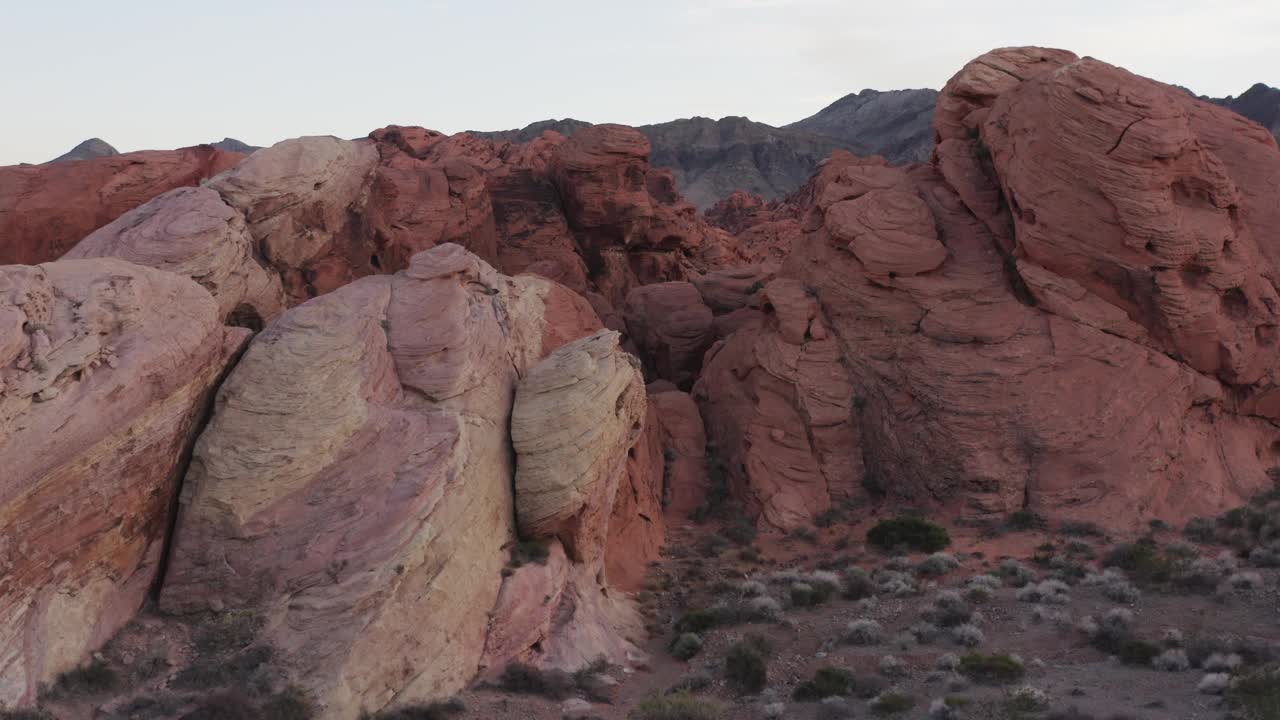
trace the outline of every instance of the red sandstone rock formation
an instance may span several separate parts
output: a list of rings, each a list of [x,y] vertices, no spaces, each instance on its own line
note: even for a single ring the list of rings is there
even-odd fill
[[[141,606],[156,577],[184,459],[213,388],[249,332],[222,326],[220,312],[206,291],[185,278],[111,259],[61,261],[37,266],[0,266],[0,555],[0,705],[32,702],[38,686],[75,667],[124,625]]]
[[[1172,521],[1229,507],[1268,484],[1266,470],[1280,463],[1271,413],[1275,371],[1274,233],[1280,154],[1266,133],[1225,111],[1095,60],[1080,60],[1062,51],[1021,48],[995,51],[967,65],[948,85],[939,103],[935,166],[907,171],[839,154],[793,199],[800,231],[777,279],[766,284],[760,311],[710,352],[696,390],[738,493],[772,525],[795,526],[848,492],[947,505],[973,515],[998,514],[1021,508],[1125,528],[1156,516]]]
[[[0,264],[35,264],[57,259],[87,235],[135,207],[173,188],[196,185],[238,163],[245,155],[203,145],[170,151],[144,151],[78,161],[26,166],[0,167]]]
[[[628,294],[624,311],[628,334],[652,379],[665,379],[686,390],[692,385],[701,367],[703,355],[713,340],[713,313],[703,302],[698,290],[689,282],[665,282],[638,287]]]

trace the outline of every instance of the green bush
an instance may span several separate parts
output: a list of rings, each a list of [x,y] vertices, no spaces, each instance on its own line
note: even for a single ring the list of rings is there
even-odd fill
[[[739,692],[753,694],[760,692],[767,685],[767,661],[754,642],[738,642],[731,647],[725,661],[725,669],[728,682]]]
[[[366,716],[361,720],[447,720],[452,717],[459,716],[466,712],[466,705],[459,699],[455,698],[445,701],[438,701],[423,705],[412,705],[383,711],[371,716]]]
[[[1175,558],[1164,552],[1148,537],[1133,543],[1123,543],[1114,547],[1103,560],[1104,567],[1117,567],[1123,569],[1131,580],[1140,587],[1148,588],[1168,585],[1187,564],[1185,558]]]
[[[1046,528],[1047,524],[1044,519],[1034,512],[1028,509],[1022,509],[1009,514],[1006,519],[1006,525],[1009,529],[1017,531],[1029,531]]]
[[[1123,664],[1145,667],[1150,666],[1153,659],[1162,653],[1162,649],[1156,644],[1136,638],[1126,638],[1119,642],[1114,654],[1120,659]]]
[[[61,674],[56,680],[50,697],[77,697],[102,694],[114,690],[120,683],[120,678],[117,672],[103,661],[95,659],[88,664]]]
[[[544,565],[549,555],[549,549],[546,544],[538,541],[521,541],[512,547],[509,566],[517,568],[530,563]]]
[[[916,516],[903,516],[892,519],[881,521],[867,532],[867,543],[883,550],[889,550],[902,546],[921,552],[937,552],[950,545],[949,534],[945,528]]]
[[[1227,701],[1232,708],[1237,711],[1247,720],[1275,720],[1280,717],[1280,668],[1273,666],[1256,670],[1238,677],[1227,692]]]
[[[719,613],[713,609],[697,609],[688,611],[678,619],[674,626],[674,630],[677,635],[689,633],[702,634],[720,624],[722,619]]]
[[[870,706],[873,713],[877,715],[893,715],[903,713],[911,709],[915,704],[914,698],[900,692],[890,690],[882,693],[873,700]]]
[[[856,684],[856,676],[850,671],[843,668],[826,666],[818,669],[811,680],[807,680],[797,686],[793,694],[795,700],[807,702],[821,700],[828,697],[845,695],[849,693]]]
[[[670,651],[673,657],[682,660],[689,660],[695,656],[701,651],[703,643],[700,637],[696,633],[688,632],[678,635],[671,645]]]
[[[987,655],[980,653],[968,653],[959,660],[958,672],[976,682],[993,684],[1014,682],[1022,678],[1025,673],[1025,667],[1022,662],[1006,654],[995,654]]]
[[[506,667],[497,682],[503,690],[514,693],[536,695],[562,701],[570,695],[574,687],[574,680],[568,673],[556,670],[543,671],[525,663],[513,662]]]
[[[721,720],[722,710],[718,703],[694,697],[682,691],[671,695],[653,695],[644,699],[628,715],[629,720]]]

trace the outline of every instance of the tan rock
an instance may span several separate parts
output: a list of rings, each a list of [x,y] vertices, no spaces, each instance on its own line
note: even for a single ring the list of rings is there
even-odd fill
[[[460,689],[479,669],[489,614],[498,598],[505,547],[515,539],[514,472],[507,429],[517,380],[542,356],[542,339],[566,334],[548,329],[545,300],[554,284],[533,276],[507,278],[458,246],[447,243],[417,255],[402,274],[367,277],[287,311],[258,336],[219,392],[212,420],[198,441],[184,490],[171,564],[160,606],[171,613],[217,608],[254,612],[264,618],[264,639],[273,644],[290,675],[317,698],[324,718],[348,718],[366,710],[438,697]]]
[[[284,298],[279,277],[274,269],[263,268],[256,256],[256,246],[240,213],[223,202],[218,193],[208,187],[174,189],[138,207],[89,235],[67,254],[67,258],[116,257],[138,264],[187,276],[199,283],[214,296],[225,323],[259,330],[284,309]]]

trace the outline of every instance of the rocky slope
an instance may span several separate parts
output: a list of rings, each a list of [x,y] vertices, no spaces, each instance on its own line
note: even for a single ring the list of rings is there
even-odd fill
[[[933,114],[938,92],[931,89],[880,91],[866,89],[858,93],[846,95],[812,116],[783,127],[838,139],[849,144],[845,148],[862,155],[880,155],[896,165],[927,161],[933,146]]]
[[[120,154],[113,146],[98,138],[92,138],[82,142],[66,153],[48,162],[55,163],[114,156]]]
[[[1221,105],[1265,127],[1280,141],[1280,90],[1258,82],[1241,95],[1211,100],[1211,102]]]

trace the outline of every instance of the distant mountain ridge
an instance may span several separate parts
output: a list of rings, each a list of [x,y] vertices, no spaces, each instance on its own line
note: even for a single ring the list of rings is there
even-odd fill
[[[1280,141],[1280,89],[1257,82],[1240,96],[1229,96],[1225,98],[1206,98],[1211,102],[1227,108],[1265,127]]]
[[[55,163],[113,156],[120,154],[114,147],[99,138],[91,138],[80,143],[66,153],[48,162]]]
[[[108,157],[121,154],[116,148],[99,138],[91,138],[80,143],[66,153],[47,162],[54,163],[83,160],[101,157]],[[230,152],[251,153],[262,148],[258,146],[253,146],[233,138],[225,138],[220,141],[206,144],[218,149]]]
[[[758,194],[769,200],[778,199],[799,187],[836,148],[862,155],[880,154],[896,165],[927,160],[933,145],[932,114],[937,92],[933,90],[900,90],[884,92],[869,89],[843,97],[812,116],[779,128],[744,117],[730,116],[715,120],[701,116],[636,127],[651,141],[653,165],[671,169],[684,196],[703,210],[737,190]],[[499,131],[471,131],[476,135],[496,140],[526,143],[550,129],[567,136],[592,123],[568,118],[543,120],[519,129]]]

